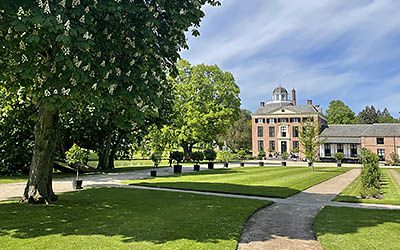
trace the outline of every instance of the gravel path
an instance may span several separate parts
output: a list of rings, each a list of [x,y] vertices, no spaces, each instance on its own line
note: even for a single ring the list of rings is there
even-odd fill
[[[322,249],[312,230],[312,225],[314,218],[323,207],[331,202],[331,200],[355,179],[360,173],[360,169],[354,169],[334,178],[312,187],[298,194],[281,201],[277,200],[276,203],[257,212],[247,221],[238,245],[238,250],[256,249],[307,249],[311,250],[318,249]]]

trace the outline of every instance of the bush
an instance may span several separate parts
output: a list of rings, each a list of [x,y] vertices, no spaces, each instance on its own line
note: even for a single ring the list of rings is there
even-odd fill
[[[217,156],[217,153],[212,149],[206,149],[204,152],[205,159],[209,161],[210,161],[210,162],[215,160]]]
[[[79,166],[84,165],[86,165],[89,159],[89,151],[85,149],[80,148],[78,145],[74,144],[65,154],[66,154],[66,158],[67,164],[76,168],[79,168]]]
[[[238,156],[239,160],[243,161],[246,160],[247,156],[246,150],[242,149],[240,149],[237,153],[237,158]]]
[[[190,156],[193,161],[197,164],[198,164],[204,159],[204,155],[202,151],[198,151],[196,152],[192,152]]]
[[[394,153],[391,153],[389,158],[386,163],[389,165],[393,166],[397,164],[398,162],[399,164],[399,155],[397,153],[393,152]]]
[[[261,160],[265,158],[266,156],[266,155],[265,151],[260,151],[258,154],[258,159]]]
[[[231,152],[227,151],[220,151],[219,153],[218,151],[218,156],[217,158],[221,161],[225,163],[227,163],[231,160],[232,160],[234,156]]]
[[[334,158],[339,162],[340,161],[341,162],[344,158],[344,154],[340,152],[339,152],[335,154]]]
[[[284,161],[286,161],[289,157],[290,156],[288,152],[283,152],[281,156]]]
[[[184,157],[184,156],[183,152],[176,151],[172,151],[174,152],[171,152],[170,157],[172,160],[176,162],[176,164],[180,165],[178,164],[183,161]]]
[[[361,190],[361,196],[365,198],[372,197],[378,198],[380,196],[381,184],[381,173],[379,167],[379,159],[377,155],[368,150],[364,149],[362,151],[361,159],[363,166],[361,176],[362,189]]]
[[[152,154],[150,158],[151,159],[153,163],[155,168],[157,168],[159,165],[162,159],[162,152],[156,152],[152,153]]]

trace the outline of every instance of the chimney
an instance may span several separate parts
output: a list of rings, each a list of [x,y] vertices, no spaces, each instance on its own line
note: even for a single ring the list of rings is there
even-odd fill
[[[311,100],[307,100],[307,105],[313,105],[313,101]]]
[[[297,104],[296,90],[293,88],[292,91],[292,102],[295,107]]]
[[[260,102],[260,107],[265,107],[265,102]]]

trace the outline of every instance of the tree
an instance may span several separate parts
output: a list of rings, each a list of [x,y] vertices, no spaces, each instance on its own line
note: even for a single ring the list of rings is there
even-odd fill
[[[393,117],[390,113],[387,108],[384,108],[384,109],[380,114],[378,118],[378,122],[381,123],[396,123],[399,121]]]
[[[377,155],[366,149],[362,149],[361,159],[363,166],[361,174],[361,196],[366,198],[370,197],[374,197],[376,198],[380,196],[381,184],[381,174],[379,166],[379,159]]]
[[[184,60],[180,60],[177,65],[179,73],[177,77],[169,79],[173,83],[175,99],[174,108],[174,118],[170,127],[176,139],[177,144],[182,147],[186,158],[189,157],[195,143],[211,143],[216,139],[217,135],[224,133],[233,123],[239,117],[240,108],[239,88],[236,84],[234,79],[231,73],[222,71],[218,66],[210,66],[202,64],[193,66]]]
[[[225,141],[228,147],[234,152],[236,152],[241,149],[251,150],[252,138],[251,129],[252,131],[251,118],[251,112],[245,109],[241,109],[240,116],[227,131],[227,132],[219,136],[219,141]]]
[[[331,101],[327,110],[328,123],[331,124],[351,124],[355,122],[355,113],[343,102],[339,100],[335,100]]]
[[[319,126],[309,121],[307,121],[304,125],[299,134],[299,138],[301,146],[301,150],[307,159],[307,160],[314,170],[313,164],[315,161],[318,155],[319,149],[320,144],[321,146],[321,141],[319,137],[319,134],[320,130]]]
[[[367,106],[359,113],[358,118],[358,122],[362,124],[371,124],[378,123],[379,116],[377,111],[373,105],[369,106]]]
[[[124,100],[127,107],[126,111],[139,116],[154,109],[149,103],[158,104],[163,97],[158,95],[159,91],[169,86],[165,81],[165,71],[176,72],[174,64],[179,57],[179,49],[187,47],[185,33],[190,27],[194,27],[191,34],[198,35],[197,28],[204,14],[200,7],[207,3],[214,5],[220,4],[217,0],[155,1],[59,1],[51,0],[31,1],[0,1],[0,36],[2,43],[0,47],[0,82],[9,91],[14,92],[24,87],[38,110],[35,128],[35,143],[29,177],[24,194],[24,200],[30,203],[49,203],[58,200],[52,189],[52,169],[57,142],[59,113],[72,107],[73,101],[92,100],[95,105],[100,98],[106,102],[116,99]]]

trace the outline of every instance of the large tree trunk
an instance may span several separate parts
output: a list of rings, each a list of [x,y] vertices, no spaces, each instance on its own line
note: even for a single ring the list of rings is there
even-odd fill
[[[190,156],[193,150],[193,149],[194,144],[192,143],[188,143],[184,142],[183,141],[182,146],[184,153],[184,159],[185,161],[189,161],[190,160]]]
[[[33,154],[28,181],[22,199],[25,202],[39,204],[48,204],[57,201],[57,197],[54,193],[52,187],[52,176],[54,160],[54,156],[57,144],[57,111],[49,108],[49,106],[44,103],[39,103],[39,111],[37,121],[35,127],[35,144],[33,150]]]
[[[103,145],[103,149],[100,151],[99,156],[99,160],[97,168],[99,170],[110,170],[114,168],[114,154],[112,151],[112,136],[111,134],[107,136],[106,140]]]

